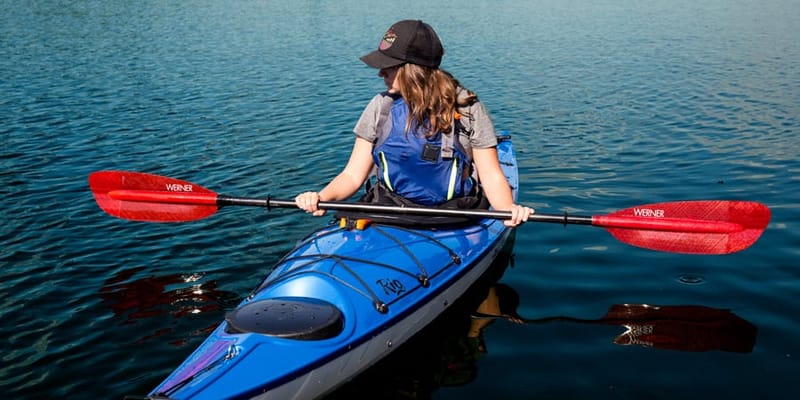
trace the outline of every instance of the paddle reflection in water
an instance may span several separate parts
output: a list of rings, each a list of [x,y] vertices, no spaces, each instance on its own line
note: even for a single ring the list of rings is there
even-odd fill
[[[613,304],[602,318],[584,319],[562,316],[527,319],[517,313],[520,302],[519,294],[511,287],[496,280],[475,287],[450,310],[397,351],[331,395],[328,399],[378,398],[385,399],[428,399],[440,387],[467,385],[478,377],[478,361],[490,352],[482,338],[486,328],[500,318],[517,324],[576,323],[591,325],[619,325],[626,330],[614,338],[613,342],[619,345],[638,345],[650,348],[695,352],[716,350],[739,353],[750,353],[754,347],[757,331],[754,325],[727,310],[695,305],[658,306],[643,304]]]
[[[757,327],[728,310],[699,306],[660,306],[625,304],[612,306],[606,316],[595,323],[623,325],[627,330],[614,339],[614,343],[621,345],[639,345],[663,349],[698,352],[716,350],[740,353],[750,353],[756,343]]]
[[[131,279],[143,270],[143,266],[120,271],[105,281],[100,293],[104,303],[110,307],[122,325],[134,324],[141,320],[168,314],[173,317],[173,324],[176,324],[178,319],[190,315],[211,312],[217,312],[233,306],[240,300],[235,293],[219,290],[215,281],[202,282],[203,274],[171,274],[159,276],[152,275],[136,279]],[[163,328],[138,339],[137,343],[170,333],[172,328]],[[215,324],[195,332],[202,335],[217,325]],[[173,343],[179,345],[183,343]]]
[[[562,316],[528,319],[522,318],[514,312],[486,313],[479,311],[475,316],[492,319],[503,318],[517,323],[536,324],[555,322],[564,322],[599,325],[619,325],[627,330],[614,338],[613,342],[620,345],[638,345],[662,349],[695,352],[718,350],[727,352],[750,353],[756,343],[757,327],[728,310],[696,305],[679,305],[665,306],[642,304],[616,304],[611,306],[605,315],[598,319],[584,319]],[[519,297],[509,286],[503,293],[507,296],[506,301],[513,310],[519,302]]]
[[[706,351],[717,350],[738,353],[750,353],[755,345],[757,329],[754,325],[728,310],[693,305],[663,306],[644,304],[613,304],[603,318],[593,319],[585,319],[562,316],[531,319],[524,319],[507,315],[478,314],[487,318],[504,318],[518,323],[537,324],[552,322],[568,322],[595,325],[619,325],[627,330],[614,338],[614,343],[625,346],[634,345],[670,350],[689,351]]]

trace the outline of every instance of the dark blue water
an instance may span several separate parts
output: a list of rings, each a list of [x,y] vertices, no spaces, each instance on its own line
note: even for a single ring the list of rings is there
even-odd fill
[[[554,322],[520,325],[498,320],[483,332],[488,353],[476,362],[477,376],[433,390],[435,399],[494,398],[775,398],[800,391],[800,214],[800,4],[792,0],[630,1],[481,1],[384,3],[364,0],[324,1],[7,1],[0,2],[0,193],[3,199],[0,233],[0,391],[12,398],[114,398],[147,392],[174,368],[297,240],[328,221],[290,211],[229,208],[206,220],[181,224],[148,224],[113,219],[96,208],[86,178],[95,170],[125,169],[178,177],[230,195],[289,197],[302,190],[321,188],[346,161],[352,136],[349,132],[369,98],[382,88],[382,81],[356,58],[375,47],[384,29],[397,19],[419,16],[437,28],[447,49],[443,66],[480,94],[499,128],[512,130],[521,165],[521,201],[543,212],[600,214],[644,203],[692,199],[738,199],[760,201],[772,208],[772,221],[760,240],[747,251],[723,256],[694,256],[647,251],[621,244],[600,228],[531,224],[518,229],[515,264],[501,280],[520,294],[519,313],[528,318],[563,316],[584,319],[601,319],[613,304],[684,305],[726,309],[758,328],[755,341],[740,352],[714,347],[701,351],[612,342],[625,328],[615,325]],[[704,327],[676,332],[695,341],[721,342],[737,332]]]

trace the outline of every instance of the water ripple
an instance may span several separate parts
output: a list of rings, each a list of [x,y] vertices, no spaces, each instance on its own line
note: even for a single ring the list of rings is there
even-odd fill
[[[223,208],[212,218],[184,224],[148,224],[112,219],[96,208],[86,180],[90,172],[106,169],[136,170],[181,178],[229,195],[290,198],[300,191],[321,188],[346,162],[353,139],[352,128],[363,107],[384,84],[356,58],[373,48],[390,17],[363,0],[271,2],[10,1],[0,4],[0,192],[6,200],[0,211],[0,316],[4,320],[0,390],[13,398],[110,397],[145,393],[174,368],[300,238],[328,221],[288,210]],[[499,129],[511,129],[520,161],[521,200],[543,212],[596,215],[644,203],[701,198],[761,200],[772,209],[772,221],[756,246],[732,256],[701,257],[651,252],[621,244],[600,228],[534,224],[519,229],[515,267],[503,278],[520,293],[523,315],[567,315],[590,318],[602,315],[612,303],[695,304],[733,310],[759,327],[758,342],[752,354],[732,356],[718,352],[688,355],[615,346],[609,339],[619,333],[610,328],[582,329],[562,324],[520,327],[496,322],[484,337],[489,349],[475,381],[465,388],[440,388],[436,398],[480,396],[601,398],[636,397],[779,397],[795,383],[798,340],[800,232],[798,185],[800,173],[800,54],[797,7],[791,2],[586,2],[533,1],[468,2],[459,6],[413,0],[403,6],[434,23],[448,51],[442,65],[479,93]],[[707,372],[702,381],[685,366],[688,361]],[[102,383],[86,371],[104,370]],[[643,362],[649,367],[648,379],[640,379]]]

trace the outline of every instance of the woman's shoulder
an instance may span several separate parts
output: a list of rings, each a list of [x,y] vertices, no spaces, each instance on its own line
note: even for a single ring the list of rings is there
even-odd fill
[[[460,119],[463,129],[469,137],[472,148],[484,148],[493,147],[497,145],[495,128],[487,111],[474,92],[459,86],[457,90],[458,102],[459,105],[458,110],[462,116]]]
[[[469,108],[480,102],[479,101],[477,94],[468,89],[461,86],[456,87],[456,102],[460,108]]]
[[[375,94],[366,106],[366,110],[370,111],[376,115],[380,113],[381,111],[391,107],[394,101],[398,99],[400,95],[396,95],[386,91]]]
[[[377,94],[372,98],[363,111],[361,116],[354,129],[356,135],[370,141],[375,141],[377,137],[377,132],[380,126],[388,116],[393,102],[396,97],[388,92],[382,92]]]
[[[475,93],[469,90],[459,87],[457,91],[457,101],[459,113],[466,115],[470,121],[474,121],[476,119],[487,117],[487,112]]]

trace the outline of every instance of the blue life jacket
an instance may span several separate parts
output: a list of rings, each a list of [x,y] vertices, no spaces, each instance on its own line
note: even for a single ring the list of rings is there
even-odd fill
[[[378,122],[378,139],[373,148],[373,160],[378,169],[378,180],[384,184],[387,189],[417,204],[431,206],[440,204],[452,199],[469,195],[476,183],[470,178],[472,160],[458,141],[456,130],[457,121],[454,119],[454,128],[448,133],[440,132],[430,137],[425,136],[426,128],[412,120],[411,126],[407,132],[405,128],[409,112],[409,108],[401,96],[393,100],[390,110],[383,110]]]

